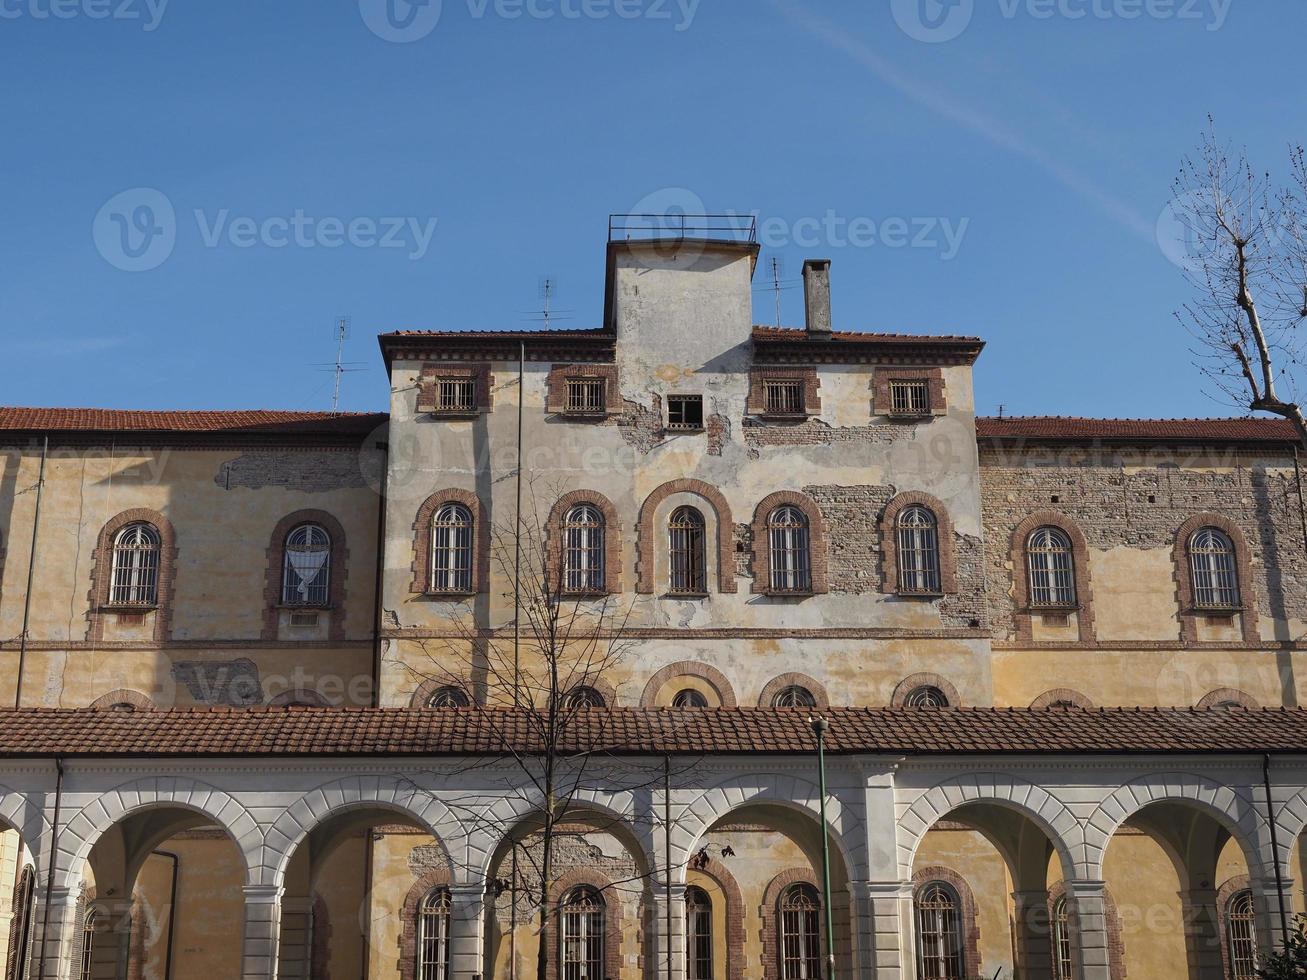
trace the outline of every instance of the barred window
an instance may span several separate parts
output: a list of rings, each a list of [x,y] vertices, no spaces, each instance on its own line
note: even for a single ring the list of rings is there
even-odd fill
[[[127,525],[114,538],[110,600],[112,605],[156,605],[158,600],[158,581],[161,552],[161,539],[158,530],[149,523],[140,522]]]
[[[702,692],[694,689],[684,689],[677,693],[672,700],[672,708],[708,708],[708,700]]]
[[[1237,609],[1240,605],[1240,594],[1234,546],[1230,538],[1217,528],[1207,527],[1199,530],[1190,539],[1188,551],[1192,575],[1193,602],[1197,608],[1214,609]]]
[[[576,378],[566,380],[567,396],[566,406],[569,413],[587,414],[600,413],[606,411],[606,378]]]
[[[789,887],[782,895],[779,903],[781,980],[819,980],[822,975],[821,959],[820,899],[816,890],[810,885],[801,883]]]
[[[775,592],[806,592],[811,590],[810,550],[809,521],[804,513],[794,506],[782,506],[772,511],[768,518],[770,545],[770,589]]]
[[[1032,532],[1027,543],[1027,559],[1029,579],[1029,602],[1032,607],[1068,608],[1076,605],[1072,547],[1069,537],[1062,529],[1054,527],[1042,527]]]
[[[940,592],[941,582],[939,558],[940,554],[937,521],[935,515],[926,507],[915,505],[903,509],[898,515],[896,523],[899,575],[898,589],[903,594],[936,594]]]
[[[713,968],[712,904],[709,895],[701,888],[691,887],[686,890],[686,926],[687,980],[714,980]]]
[[[455,709],[468,707],[470,703],[466,694],[456,686],[443,686],[434,691],[427,699],[426,704],[427,708],[442,709]]]
[[[927,685],[923,685],[912,690],[907,696],[904,702],[905,707],[924,708],[942,708],[950,706],[947,695],[938,687]]]
[[[564,898],[561,909],[562,940],[560,950],[562,980],[604,980],[606,973],[605,924],[605,901],[596,889],[583,885],[568,892]]]
[[[1067,897],[1061,896],[1052,904],[1051,917],[1055,980],[1073,980],[1074,974]]]
[[[604,546],[605,524],[603,515],[595,506],[585,504],[571,508],[564,517],[564,591],[571,593],[601,592],[604,588]]]
[[[329,599],[330,557],[331,543],[329,535],[320,525],[304,524],[292,529],[285,539],[283,569],[282,604],[290,606],[327,606]]]
[[[450,974],[450,938],[451,900],[449,891],[444,888],[435,888],[423,898],[418,910],[416,978],[420,980],[446,980]]]
[[[477,380],[473,378],[438,378],[436,386],[436,410],[440,412],[476,412],[476,394]]]
[[[764,380],[763,386],[767,414],[802,414],[804,410],[804,394],[802,379],[787,380]]]
[[[1229,974],[1231,980],[1253,980],[1257,977],[1256,922],[1254,899],[1251,890],[1243,890],[1230,897],[1225,908]]]
[[[931,411],[928,381],[890,381],[889,388],[892,414],[915,416],[927,414]]]
[[[774,696],[772,702],[774,707],[812,708],[816,706],[816,698],[807,688],[797,685],[790,685],[785,687]]]
[[[944,882],[931,882],[920,889],[915,900],[918,958],[918,976],[924,980],[966,980],[961,929],[961,904],[957,893]]]
[[[565,707],[569,709],[605,708],[605,699],[595,688],[587,686],[578,686],[568,691],[564,698]]]
[[[436,511],[432,523],[430,592],[467,593],[472,591],[472,559],[473,519],[469,510],[460,504],[445,504]]]
[[[103,931],[101,922],[103,914],[98,908],[92,907],[85,914],[82,933],[81,966],[80,974],[81,980],[92,980],[95,971],[96,961],[96,939],[98,934]]]
[[[701,595],[706,593],[705,524],[702,515],[692,507],[680,507],[674,511],[669,522],[670,592],[677,594]]]

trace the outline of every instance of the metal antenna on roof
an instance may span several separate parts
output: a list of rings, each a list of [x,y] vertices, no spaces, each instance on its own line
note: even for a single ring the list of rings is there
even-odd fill
[[[1004,418],[1005,408],[1007,407],[1003,404],[1001,402],[998,406],[998,417],[1000,420]]]
[[[343,346],[350,330],[350,318],[345,315],[337,319],[337,353],[334,371],[334,382],[332,404],[332,414],[338,411],[341,383],[341,379],[344,372],[343,359]]]
[[[775,327],[781,328],[781,260],[777,257],[773,256],[771,262],[775,300]]]
[[[571,311],[553,309],[553,301],[557,288],[557,280],[552,277],[544,277],[539,280],[538,294],[542,302],[542,308],[525,313],[523,317],[528,320],[541,323],[544,329],[549,329],[555,320],[564,319],[570,319]]]

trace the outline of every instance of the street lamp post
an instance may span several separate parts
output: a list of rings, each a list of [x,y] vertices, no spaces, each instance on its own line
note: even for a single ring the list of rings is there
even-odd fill
[[[835,963],[829,841],[829,835],[826,814],[826,801],[827,797],[824,756],[824,738],[829,725],[824,717],[818,716],[810,719],[812,729],[816,737],[819,783],[820,811],[823,869],[823,903],[825,915],[827,950],[827,980],[835,980]]]

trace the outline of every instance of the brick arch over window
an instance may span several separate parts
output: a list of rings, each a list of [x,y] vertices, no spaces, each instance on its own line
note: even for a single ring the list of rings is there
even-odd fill
[[[825,687],[817,680],[806,674],[791,672],[779,676],[769,681],[763,689],[758,701],[759,707],[770,707],[775,697],[787,687],[796,686],[804,688],[812,694],[819,708],[829,708],[829,701]]]
[[[745,980],[746,940],[743,917],[744,907],[742,892],[735,878],[722,863],[704,854],[691,859],[690,868],[715,882],[725,899],[725,920],[726,980]]]
[[[415,534],[410,593],[417,595],[431,594],[431,524],[436,511],[443,505],[452,503],[464,506],[473,517],[472,585],[474,594],[483,594],[489,591],[489,576],[491,533],[487,510],[475,491],[451,488],[431,494],[418,509],[412,528]]]
[[[130,705],[133,710],[147,710],[152,709],[156,706],[151,699],[145,695],[136,691],[127,689],[117,689],[95,699],[89,706],[92,710],[112,710],[121,705]]]
[[[763,952],[763,980],[779,980],[781,951],[780,920],[778,909],[781,897],[790,886],[797,884],[806,884],[813,888],[822,902],[822,891],[815,874],[810,868],[790,868],[778,874],[766,886],[760,911],[762,926],[760,939]],[[824,962],[828,949],[825,912],[823,907],[819,920],[819,932],[821,936],[821,951]]]
[[[1215,905],[1224,977],[1233,976],[1230,960],[1230,949],[1227,908],[1232,898],[1239,893],[1251,890],[1251,878],[1246,874],[1232,877],[1224,882],[1217,890]],[[1258,905],[1256,894],[1254,892],[1254,907]],[[1258,909],[1259,914],[1264,910]]]
[[[401,907],[398,972],[401,980],[419,980],[416,967],[419,907],[422,901],[433,889],[450,886],[451,882],[449,869],[442,867],[428,870],[415,882],[406,895]],[[451,927],[454,912],[451,908]]]
[[[1185,643],[1198,641],[1196,617],[1205,613],[1195,608],[1192,575],[1189,553],[1189,541],[1196,532],[1205,527],[1212,527],[1224,533],[1233,542],[1240,603],[1236,610],[1240,616],[1244,642],[1259,643],[1257,608],[1251,573],[1251,555],[1243,531],[1232,521],[1218,514],[1207,512],[1194,515],[1184,522],[1177,531],[1173,548],[1173,563],[1181,638]]]
[[[771,551],[768,520],[772,512],[781,506],[793,506],[802,512],[808,521],[808,548],[810,572],[810,593],[823,594],[828,592],[828,567],[829,555],[825,525],[821,512],[813,500],[801,492],[785,490],[772,493],[759,502],[753,515],[753,577],[752,593],[767,594],[771,592]]]
[[[954,544],[954,528],[949,514],[943,502],[929,494],[917,491],[906,491],[898,494],[889,501],[882,512],[879,531],[880,538],[882,579],[881,591],[886,594],[900,593],[899,576],[897,521],[900,513],[911,506],[921,506],[931,511],[936,521],[941,594],[957,593],[957,568]]]
[[[1033,642],[1032,616],[1029,595],[1030,579],[1027,549],[1030,536],[1040,527],[1054,527],[1064,532],[1071,544],[1077,620],[1080,642],[1088,642],[1094,639],[1093,595],[1086,540],[1078,525],[1066,515],[1050,510],[1032,513],[1016,526],[1011,537],[1011,558],[1013,581],[1014,621],[1018,642]]]
[[[623,590],[622,544],[623,528],[616,508],[608,498],[598,492],[589,490],[576,490],[562,496],[551,509],[546,527],[546,554],[548,574],[555,591],[562,591],[562,563],[564,544],[563,523],[567,514],[573,507],[588,504],[599,510],[604,520],[603,591],[608,594],[620,594]]]
[[[736,695],[727,677],[717,668],[699,662],[684,661],[666,665],[654,674],[645,685],[640,702],[642,708],[654,708],[658,693],[667,682],[677,677],[695,677],[707,681],[717,692],[722,707],[732,708],[737,707]]]
[[[715,512],[718,533],[717,556],[718,591],[722,593],[736,593],[734,558],[732,550],[734,529],[730,506],[717,488],[700,480],[686,478],[668,482],[653,490],[641,505],[637,530],[636,592],[651,595],[655,589],[655,574],[658,536],[654,524],[657,509],[664,500],[677,493],[688,493],[704,498]]]
[[[1126,974],[1124,963],[1124,942],[1122,924],[1116,903],[1110,892],[1104,888],[1104,899],[1110,980],[1125,980]],[[1064,881],[1059,881],[1048,889],[1049,922],[1053,922],[1053,911],[1058,901],[1064,897],[1068,899],[1068,927],[1071,937],[1073,953],[1079,949],[1078,923],[1074,907],[1074,896],[1069,894]]]
[[[1231,688],[1221,688],[1212,691],[1199,700],[1196,706],[1203,709],[1216,707],[1228,702],[1232,702],[1243,708],[1255,709],[1260,707],[1259,702],[1243,691]]]
[[[113,545],[118,532],[130,524],[147,522],[158,531],[161,541],[157,585],[157,605],[154,615],[154,642],[161,642],[171,639],[173,606],[175,598],[175,575],[178,551],[173,526],[163,514],[146,508],[135,508],[116,515],[101,529],[95,549],[92,554],[91,586],[89,600],[87,640],[98,641],[103,639],[104,617],[111,606],[110,595],[113,573]]]
[[[941,866],[929,866],[915,873],[912,878],[913,909],[912,928],[917,929],[916,904],[919,892],[931,883],[942,882],[950,887],[958,897],[959,903],[958,914],[963,943],[964,977],[981,977],[981,959],[979,949],[980,930],[976,904],[973,892],[964,878],[952,869]]]
[[[943,692],[947,699],[950,708],[962,707],[962,701],[959,691],[953,684],[939,674],[928,672],[919,672],[904,679],[896,686],[891,699],[891,707],[900,708],[905,707],[909,695],[915,690],[921,687],[934,687]]]
[[[1085,695],[1078,691],[1066,688],[1057,688],[1045,692],[1032,701],[1030,705],[1031,709],[1047,708],[1067,704],[1077,708],[1090,709],[1095,707],[1093,701]]]
[[[328,512],[317,509],[304,509],[286,515],[274,527],[266,554],[267,560],[265,575],[262,639],[267,642],[278,639],[278,622],[282,596],[286,540],[291,531],[302,524],[315,524],[321,526],[330,537],[328,613],[329,617],[329,640],[341,640],[345,639],[345,607],[348,554],[344,529],[340,522]]]
[[[547,980],[559,980],[559,938],[562,927],[560,904],[569,891],[576,887],[587,886],[596,890],[605,904],[605,927],[604,931],[606,976],[619,976],[622,972],[621,952],[623,923],[622,893],[615,889],[611,880],[595,868],[577,868],[559,876],[550,889],[549,902],[554,915],[554,927],[549,929],[547,935]],[[643,952],[641,952],[638,974],[643,976]]]

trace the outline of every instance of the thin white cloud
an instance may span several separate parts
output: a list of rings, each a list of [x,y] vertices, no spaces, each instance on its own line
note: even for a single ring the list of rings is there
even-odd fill
[[[52,355],[76,355],[97,353],[126,346],[130,342],[130,338],[126,336],[84,337],[68,337],[48,336],[41,338],[14,342],[10,345],[11,349],[28,353],[36,353]]]
[[[1155,240],[1154,222],[1143,217],[1133,208],[1087,176],[1067,165],[1002,121],[958,100],[950,94],[935,90],[905,73],[868,44],[849,34],[846,29],[792,0],[770,0],[774,8],[808,33],[830,47],[847,55],[870,71],[879,79],[915,102],[999,147],[1030,160],[1064,186],[1091,201],[1106,215],[1133,233],[1151,242]]]

